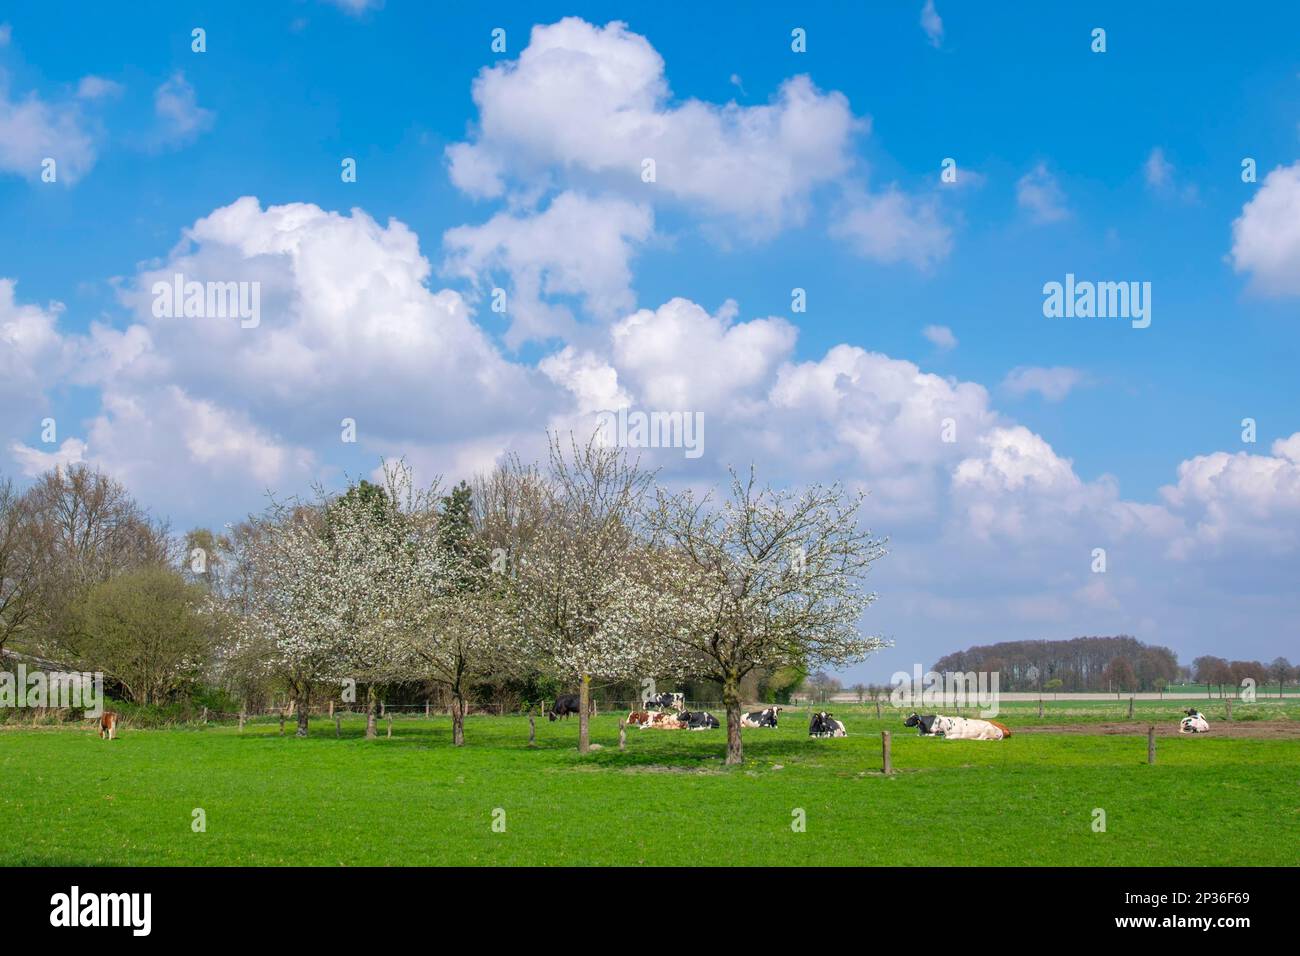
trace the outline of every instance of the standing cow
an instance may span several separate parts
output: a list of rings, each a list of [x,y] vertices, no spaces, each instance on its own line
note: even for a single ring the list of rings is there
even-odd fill
[[[566,718],[570,715],[577,715],[581,713],[581,707],[580,696],[576,694],[560,695],[548,712],[548,720],[553,722],[560,717]]]
[[[117,728],[119,716],[116,712],[111,711],[106,711],[101,714],[99,721],[99,735],[101,739],[115,740]]]
[[[679,692],[665,692],[656,695],[644,701],[642,706],[646,710],[659,710],[669,708],[680,710],[684,709],[684,694]]]

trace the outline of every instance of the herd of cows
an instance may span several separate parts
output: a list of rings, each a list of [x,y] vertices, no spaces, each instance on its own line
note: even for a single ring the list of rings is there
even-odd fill
[[[644,729],[678,730],[706,730],[720,728],[720,720],[706,711],[686,710],[684,694],[667,692],[643,701],[642,709],[631,711],[623,722],[628,726]],[[921,715],[913,712],[904,721],[904,726],[917,728],[920,736],[939,737],[949,740],[1001,740],[1011,736],[1011,729],[998,721],[931,714]],[[809,737],[847,737],[845,724],[825,711],[810,715]],[[778,726],[778,717],[783,708],[777,704],[761,710],[742,713],[741,726],[755,728],[774,728]],[[561,695],[547,713],[550,721],[580,713],[579,695]],[[1209,729],[1207,719],[1195,709],[1188,709],[1180,722],[1180,733],[1206,733]]]

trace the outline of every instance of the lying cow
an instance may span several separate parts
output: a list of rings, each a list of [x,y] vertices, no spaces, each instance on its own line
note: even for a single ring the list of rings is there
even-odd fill
[[[559,717],[567,717],[572,714],[577,715],[581,713],[581,705],[580,696],[576,694],[562,695],[557,698],[552,707],[548,712],[548,718],[552,723]]]
[[[909,727],[917,727],[920,736],[938,736],[937,731],[934,730],[934,725],[938,718],[937,715],[919,715],[914,712],[904,721],[904,726]]]
[[[1180,721],[1179,733],[1207,733],[1209,729],[1207,721],[1201,713],[1193,708],[1185,711],[1186,716]]]
[[[956,717],[939,716],[936,721],[935,729],[946,739],[955,740],[1000,740],[1012,735],[1010,729],[1001,723],[990,720]]]
[[[116,731],[119,719],[119,715],[115,712],[111,711],[104,711],[99,718],[99,735],[101,739],[107,739],[112,740],[116,738]]]
[[[825,711],[813,714],[808,732],[810,737],[846,737],[847,733],[844,724]]]
[[[774,728],[778,726],[778,715],[782,708],[777,705],[760,711],[750,712],[742,714],[741,723],[743,727],[769,727]]]
[[[646,726],[650,721],[652,716],[649,711],[631,711],[626,719],[626,725],[641,728]]]
[[[678,710],[684,709],[684,694],[665,692],[643,701],[643,708],[647,710],[657,710],[671,708]]]
[[[655,712],[649,715],[650,721],[642,726],[647,729],[659,729],[670,730],[683,729],[687,726],[675,715],[663,712]]]
[[[698,712],[683,711],[677,715],[677,719],[688,729],[695,730],[715,729],[720,727],[720,723],[717,718],[710,714],[702,711]]]

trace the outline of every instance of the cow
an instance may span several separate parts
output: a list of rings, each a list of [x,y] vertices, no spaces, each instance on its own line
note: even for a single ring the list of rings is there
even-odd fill
[[[548,712],[549,721],[554,722],[557,718],[562,716],[566,718],[571,714],[581,714],[581,708],[580,696],[575,694],[561,695],[557,698],[552,707]]]
[[[1011,730],[1005,725],[995,721],[939,715],[934,715],[930,730],[929,736],[938,736],[953,740],[1001,740],[1011,735]],[[920,720],[926,719],[918,717],[918,726]]]
[[[684,693],[663,692],[643,701],[644,710],[659,710],[669,708],[680,710],[684,709]]]
[[[919,736],[936,736],[939,734],[934,729],[934,724],[938,718],[937,715],[919,715],[914,712],[904,721],[904,726],[909,727],[917,727]]]
[[[117,727],[119,720],[119,716],[116,712],[110,711],[104,711],[99,718],[99,735],[101,739],[107,739],[112,740],[116,738]]]
[[[774,728],[778,726],[778,715],[782,708],[778,705],[759,711],[743,713],[741,719],[742,727],[769,727]]]
[[[650,715],[650,721],[643,726],[648,729],[660,729],[669,730],[684,729],[686,725],[675,715],[664,712],[655,712]]]
[[[809,730],[809,737],[846,737],[847,733],[844,724],[826,712],[819,712],[812,715]]]
[[[650,722],[652,716],[650,712],[642,710],[643,711],[634,711],[630,712],[626,720],[626,725],[641,728],[647,726]]]
[[[720,727],[720,723],[716,717],[704,711],[695,712],[683,711],[677,715],[677,719],[688,729],[695,730],[715,729]]]
[[[1192,708],[1185,711],[1186,716],[1180,722],[1179,732],[1184,734],[1191,733],[1207,733],[1209,729],[1207,720],[1196,709]]]

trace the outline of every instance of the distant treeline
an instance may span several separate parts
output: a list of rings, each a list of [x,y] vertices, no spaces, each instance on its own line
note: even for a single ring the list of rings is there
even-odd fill
[[[974,647],[942,657],[931,668],[938,672],[999,672],[999,690],[1007,691],[1057,690],[1062,691],[1157,691],[1172,683],[1185,682],[1239,686],[1244,679],[1253,679],[1257,685],[1291,683],[1297,679],[1297,670],[1284,657],[1267,664],[1256,661],[1229,661],[1212,656],[1197,658],[1190,667],[1179,664],[1176,653],[1168,647],[1145,644],[1132,636],[1085,636],[1067,640],[1009,641]]]

